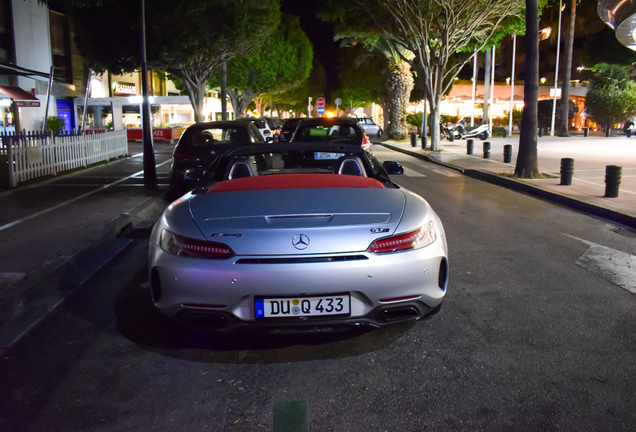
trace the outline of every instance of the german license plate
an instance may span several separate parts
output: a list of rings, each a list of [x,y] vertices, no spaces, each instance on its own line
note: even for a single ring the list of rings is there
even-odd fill
[[[283,318],[290,317],[343,315],[350,316],[350,297],[347,293],[342,295],[307,297],[283,298],[255,298],[255,318]]]

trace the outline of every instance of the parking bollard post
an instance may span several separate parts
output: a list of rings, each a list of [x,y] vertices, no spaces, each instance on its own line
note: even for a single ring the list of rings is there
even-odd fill
[[[486,141],[483,144],[483,157],[484,159],[488,159],[490,158],[491,144],[490,142]]]
[[[410,133],[411,145],[412,147],[416,147],[417,145],[417,134],[415,133]]]
[[[474,145],[474,140],[470,139],[468,139],[467,142],[467,155],[473,155]]]
[[[621,182],[622,174],[622,167],[614,165],[606,165],[605,184],[606,182],[605,195],[603,196],[610,198],[617,198],[619,194],[619,187]]]
[[[588,129],[587,127],[583,129],[584,135],[582,136],[587,137],[589,136],[589,127]]]
[[[574,166],[574,158],[561,158],[561,165],[560,170],[561,178],[560,185],[571,185],[572,181]]]
[[[508,144],[509,145],[504,145],[503,151],[504,163],[511,163],[512,159],[512,145]]]

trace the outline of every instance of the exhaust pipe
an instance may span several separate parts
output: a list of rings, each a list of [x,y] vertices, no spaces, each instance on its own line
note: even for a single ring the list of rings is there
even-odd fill
[[[388,309],[383,310],[380,314],[381,318],[387,322],[393,322],[411,320],[419,318],[419,312],[415,307],[411,306]]]

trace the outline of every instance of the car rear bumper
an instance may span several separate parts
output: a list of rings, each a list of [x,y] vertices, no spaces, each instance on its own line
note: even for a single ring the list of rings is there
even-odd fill
[[[410,301],[395,305],[386,305],[378,306],[365,316],[342,319],[316,318],[307,319],[293,318],[287,318],[263,321],[250,321],[242,320],[227,311],[183,310],[172,317],[180,326],[187,329],[208,330],[223,332],[258,331],[273,333],[297,333],[332,332],[345,331],[356,328],[377,328],[393,324],[417,320],[434,315],[440,311],[442,303],[435,307],[431,307],[419,301]]]
[[[415,311],[403,311],[407,318],[418,319],[428,314],[442,302],[446,290],[448,275],[447,253],[445,240],[442,236],[432,245],[418,250],[384,255],[375,255],[367,252],[359,253],[364,259],[315,263],[237,263],[264,258],[239,256],[226,260],[206,260],[181,257],[169,254],[154,245],[150,245],[149,256],[151,286],[154,304],[162,315],[192,322],[206,317],[223,323],[219,327],[315,326],[318,321],[326,325],[384,325],[392,321],[384,309],[413,307]],[[343,318],[328,317],[311,318],[255,319],[254,300],[256,296],[276,298],[330,295],[334,293],[348,293],[351,300],[351,316]]]

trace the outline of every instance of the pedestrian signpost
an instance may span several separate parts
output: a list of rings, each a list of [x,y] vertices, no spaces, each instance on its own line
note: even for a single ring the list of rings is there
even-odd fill
[[[341,98],[337,98],[335,99],[336,111],[336,118],[338,115],[339,106],[342,104],[342,100]]]
[[[314,98],[310,97],[308,99],[308,117],[311,117],[311,113],[313,109],[313,105],[312,107],[311,103],[313,99]]]

